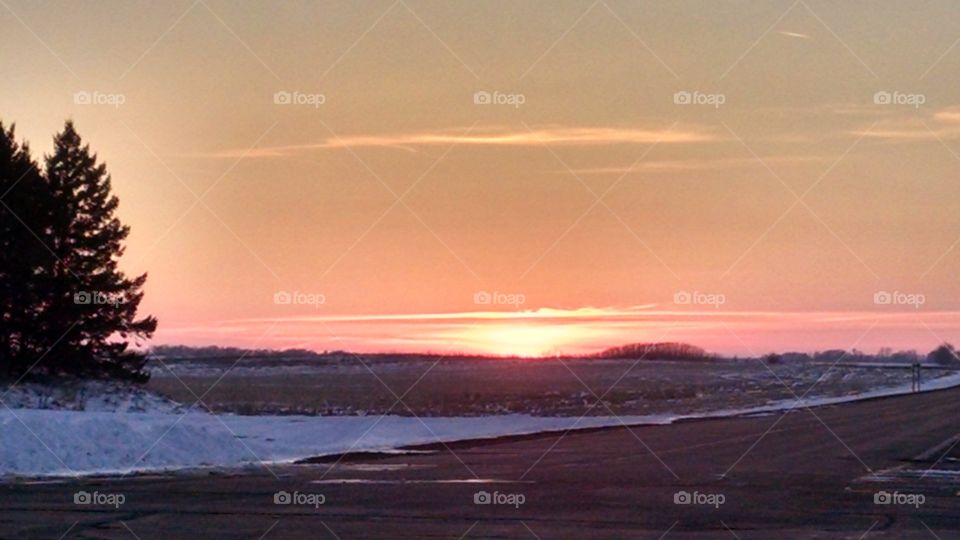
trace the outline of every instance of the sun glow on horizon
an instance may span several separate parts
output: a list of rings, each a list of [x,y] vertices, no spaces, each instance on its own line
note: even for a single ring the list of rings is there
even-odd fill
[[[475,325],[453,332],[449,337],[473,351],[500,356],[542,357],[568,352],[568,348],[575,348],[593,340],[599,332],[589,326],[572,324],[545,325],[524,323],[494,323],[483,325]]]
[[[870,351],[884,347],[925,349],[945,340],[946,333],[960,324],[960,311],[916,313],[910,312],[786,312],[658,309],[647,305],[625,308],[540,309],[514,312],[465,312],[375,315],[309,315],[227,320],[206,324],[160,327],[159,343],[201,346],[217,344],[256,348],[304,348],[318,351],[345,350],[361,353],[400,353],[475,354],[534,357],[587,354],[630,343],[668,341],[687,342],[716,353],[743,355],[790,350],[809,352],[850,346],[848,335],[861,335],[856,347]]]

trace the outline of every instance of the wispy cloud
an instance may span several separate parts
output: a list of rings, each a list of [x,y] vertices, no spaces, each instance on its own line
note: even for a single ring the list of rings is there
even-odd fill
[[[960,124],[960,106],[952,106],[939,110],[933,114],[934,119],[943,123]]]
[[[889,119],[869,129],[859,129],[852,132],[855,136],[863,136],[870,138],[888,140],[892,142],[903,142],[937,140],[944,140],[960,137],[960,106],[953,106],[937,110],[924,115],[912,114]]]
[[[808,163],[828,161],[828,157],[818,156],[768,156],[763,158],[762,162],[753,157],[724,158],[706,159],[698,158],[667,160],[646,161],[630,166],[622,166],[587,168],[574,169],[573,173],[585,175],[614,174],[621,174],[637,172],[690,172],[724,170],[757,167],[764,168],[764,163],[768,164],[781,163],[788,164]],[[566,169],[555,171],[560,174],[570,174]]]
[[[585,307],[574,309],[542,308],[533,310],[493,311],[475,311],[439,313],[391,314],[365,315],[335,315],[252,318],[233,320],[228,323],[299,322],[391,322],[414,321],[421,322],[432,321],[532,320],[578,319],[619,318],[636,316],[657,307],[655,303],[620,308],[606,307]]]
[[[415,151],[419,147],[456,144],[482,146],[505,146],[576,145],[645,144],[671,144],[707,142],[717,140],[716,130],[700,127],[672,128],[576,127],[560,127],[552,126],[532,129],[489,128],[469,131],[430,131],[394,134],[332,136],[310,143],[261,147],[253,150],[243,149],[230,149],[206,153],[191,154],[190,157],[223,158],[236,159],[244,155],[248,158],[282,158],[320,150],[368,147],[381,147]]]

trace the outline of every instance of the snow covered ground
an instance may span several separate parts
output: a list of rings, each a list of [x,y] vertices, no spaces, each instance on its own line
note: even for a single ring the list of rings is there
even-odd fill
[[[176,402],[144,389],[138,386],[106,381],[78,381],[62,382],[55,386],[25,382],[6,388],[0,388],[0,402],[12,409],[43,409],[80,411],[173,413],[182,410],[182,406]]]
[[[325,364],[251,360],[234,364],[222,361],[164,361],[162,372],[154,375],[146,388],[189,405],[203,392],[205,405],[216,412],[244,415],[374,415],[396,413],[396,395],[404,394],[402,413],[426,417],[453,417],[519,414],[546,416],[695,414],[718,410],[753,407],[792,398],[794,392],[812,398],[854,395],[876,389],[909,385],[911,378],[910,364],[860,365],[802,361],[767,364],[757,361],[688,362],[578,359],[536,361],[503,359],[488,361],[461,359],[427,360],[411,359],[407,361],[363,363],[359,361]],[[952,372],[945,369],[923,369],[923,384]],[[597,395],[604,395],[603,404],[596,405]]]
[[[355,451],[385,451],[408,445],[565,429],[575,425],[577,418],[542,418],[519,415],[465,418],[426,418],[421,421],[413,417],[334,417],[214,415],[191,411],[185,415],[34,410],[7,410],[0,413],[0,470],[5,475],[61,475],[114,473],[206,467],[239,467],[264,463],[284,463],[307,457]],[[577,427],[617,425],[618,419],[592,417],[584,419]],[[640,419],[624,418],[628,423]]]
[[[387,451],[410,445],[605,426],[671,423],[681,418],[711,417],[750,413],[770,413],[802,406],[824,405],[910,392],[908,385],[844,396],[816,398],[799,404],[794,400],[785,400],[745,409],[719,410],[693,415],[670,414],[614,417],[539,417],[517,414],[481,417],[433,417],[425,418],[389,416],[262,416],[214,415],[196,410],[182,411],[164,407],[150,412],[106,412],[102,410],[75,410],[1,407],[0,413],[0,477],[89,475],[217,467],[239,467],[290,462],[307,457],[357,451]],[[960,373],[929,381],[924,390],[960,386]]]

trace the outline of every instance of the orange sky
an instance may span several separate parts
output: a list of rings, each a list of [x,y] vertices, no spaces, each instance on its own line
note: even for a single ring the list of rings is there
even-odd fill
[[[155,342],[371,350],[461,350],[532,354],[593,350],[626,341],[682,339],[715,350],[743,354],[781,349],[919,347],[960,338],[956,313],[960,311],[960,214],[955,205],[960,187],[960,21],[954,3],[784,2],[481,1],[464,3],[418,1],[237,3],[223,1],[59,3],[8,0],[0,5],[0,114],[42,154],[65,119],[70,117],[112,171],[122,219],[133,227],[123,265],[131,272],[150,271],[143,309],[161,319]]]

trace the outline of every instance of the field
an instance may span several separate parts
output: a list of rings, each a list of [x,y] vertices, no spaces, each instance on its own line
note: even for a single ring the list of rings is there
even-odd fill
[[[642,360],[597,360],[415,359],[403,358],[395,360],[350,358],[339,362],[321,363],[305,360],[275,361],[244,359],[240,361],[170,360],[154,363],[149,389],[188,405],[200,399],[214,411],[244,414],[312,414],[323,415],[390,414],[426,416],[467,416],[512,413],[552,416],[681,414],[760,406],[776,401],[844,396],[882,388],[910,385],[911,370],[804,362],[771,364],[755,361],[673,362]],[[925,378],[946,374],[936,370]]]

